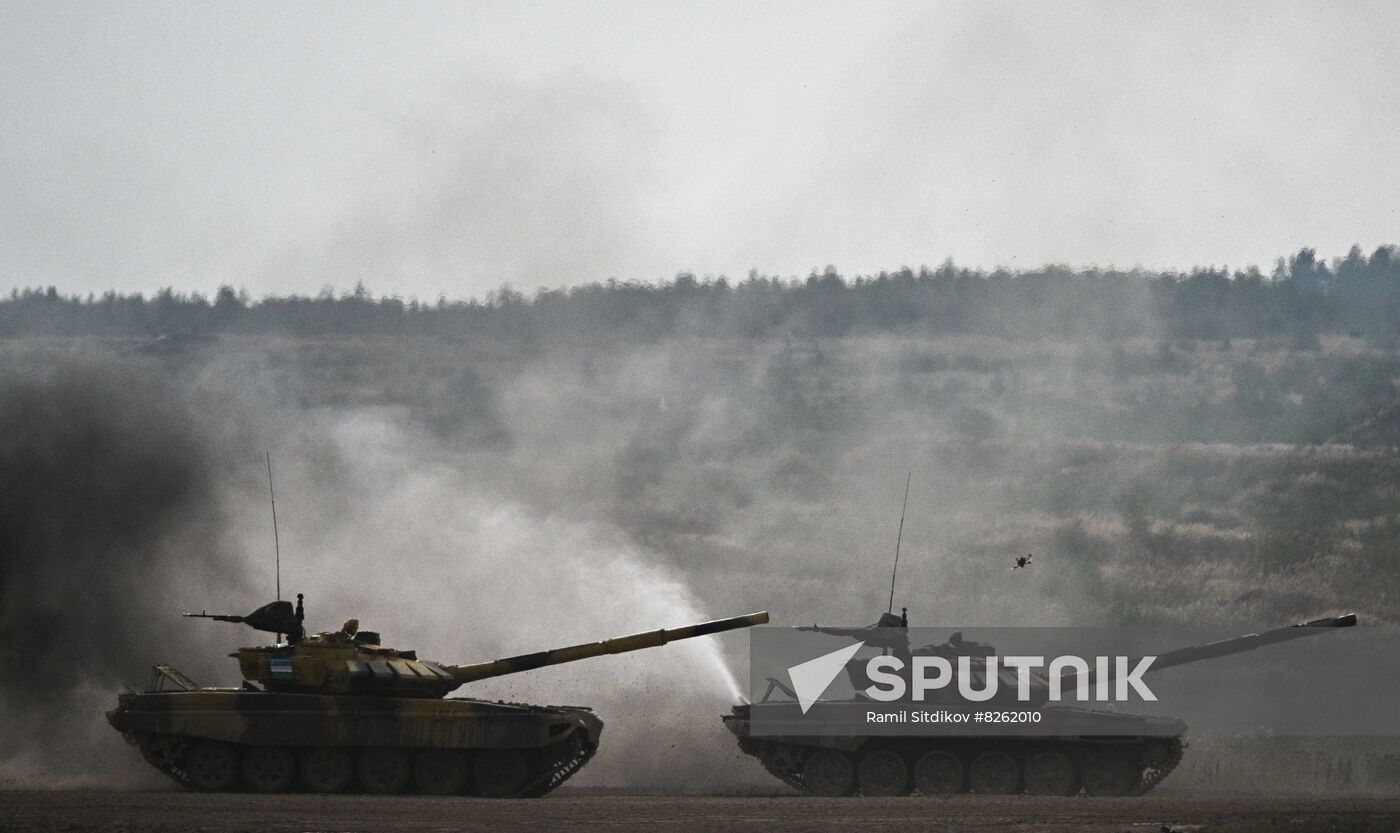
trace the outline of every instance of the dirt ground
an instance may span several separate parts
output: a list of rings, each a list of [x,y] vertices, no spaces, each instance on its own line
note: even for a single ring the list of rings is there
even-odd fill
[[[297,833],[371,833],[377,831],[647,831],[690,830],[794,833],[798,831],[901,831],[1055,833],[1160,833],[1164,826],[1181,833],[1294,831],[1350,833],[1394,833],[1400,829],[1400,797],[1174,795],[1131,799],[957,797],[942,799],[809,799],[798,797],[718,797],[561,793],[539,800],[502,801],[423,797],[206,795],[181,792],[0,791],[0,833],[39,831],[293,831]]]

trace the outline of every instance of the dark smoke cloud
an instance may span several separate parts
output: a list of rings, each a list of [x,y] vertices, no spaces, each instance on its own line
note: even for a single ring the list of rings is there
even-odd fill
[[[24,732],[55,732],[55,743],[74,722],[74,709],[91,708],[84,699],[89,688],[115,691],[121,682],[133,682],[157,652],[176,652],[190,641],[172,615],[186,581],[232,584],[239,574],[220,538],[221,521],[214,481],[216,446],[209,440],[207,424],[172,387],[151,374],[109,365],[68,363],[42,370],[0,372],[0,602],[0,665],[12,671],[0,677],[0,706],[24,720],[6,721]],[[23,739],[10,735],[0,759],[30,751]]]

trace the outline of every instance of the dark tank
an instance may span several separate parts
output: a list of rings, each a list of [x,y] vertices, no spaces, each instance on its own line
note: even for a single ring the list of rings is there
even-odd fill
[[[1174,717],[1136,715],[1049,703],[1048,680],[1042,675],[1032,674],[1032,702],[1018,707],[1036,710],[1043,732],[1019,735],[1011,731],[935,736],[909,734],[892,736],[778,734],[760,737],[750,734],[754,717],[796,723],[799,717],[796,693],[781,681],[770,677],[765,695],[756,703],[739,703],[722,721],[738,738],[741,750],[758,759],[769,772],[800,792],[812,795],[926,795],[962,793],[1121,796],[1142,795],[1162,781],[1182,759],[1186,723]],[[964,640],[956,633],[946,643],[909,648],[906,615],[886,614],[868,628],[802,628],[859,639],[888,653],[916,656],[968,657],[970,669],[996,651],[991,645]],[[1148,673],[1184,664],[1238,653],[1357,624],[1354,613],[1158,654]],[[857,694],[855,702],[869,703],[862,692],[870,684],[864,660],[850,659],[844,669]]]
[[[149,688],[122,694],[106,718],[156,768],[184,786],[203,791],[337,792],[468,794],[495,797],[531,797],[546,794],[580,769],[597,750],[603,722],[587,707],[546,706],[445,697],[464,683],[609,654],[623,653],[767,622],[766,612],[641,633],[470,665],[451,665],[419,659],[414,651],[382,647],[378,633],[361,630],[352,618],[339,631],[305,634],[302,595],[295,604],[278,600],[246,616],[185,614],[240,623],[278,636],[277,644],[234,651],[245,681],[240,688],[201,688],[170,666],[156,666]]]

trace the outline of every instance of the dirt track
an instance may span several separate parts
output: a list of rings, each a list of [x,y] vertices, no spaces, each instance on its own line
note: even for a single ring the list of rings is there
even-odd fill
[[[562,794],[539,800],[503,801],[414,797],[205,795],[176,792],[12,792],[0,792],[0,833],[39,831],[324,831],[331,833],[386,831],[636,831],[707,830],[764,833],[799,831],[895,831],[926,830],[977,833],[996,831],[1159,833],[1163,823],[1181,831],[1336,831],[1340,833],[1392,833],[1400,829],[1400,798],[1235,796],[1177,796],[1128,799],[958,797],[947,799],[807,799],[796,797],[719,797]]]

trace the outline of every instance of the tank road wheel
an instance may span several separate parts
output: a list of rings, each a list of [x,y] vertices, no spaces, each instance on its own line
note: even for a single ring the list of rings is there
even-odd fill
[[[951,751],[935,749],[924,753],[917,759],[914,770],[914,786],[922,795],[938,795],[955,794],[963,792],[966,780],[966,773],[961,759]]]
[[[351,754],[346,750],[339,748],[321,748],[308,751],[302,755],[299,767],[299,772],[303,785],[312,792],[326,794],[341,793],[350,788],[355,776],[355,766]]]
[[[254,791],[265,793],[278,793],[290,790],[295,780],[297,767],[293,753],[285,747],[264,747],[251,748],[244,753],[241,768],[244,783]]]
[[[434,795],[447,795],[459,793],[465,788],[469,776],[465,758],[459,751],[451,749],[424,749],[417,754],[413,770],[413,781],[418,790],[424,793]]]
[[[394,794],[402,792],[409,782],[411,769],[409,758],[403,750],[379,747],[366,749],[360,755],[356,770],[359,785],[367,792],[375,794]]]
[[[867,796],[891,796],[908,794],[910,790],[909,768],[904,759],[898,752],[890,749],[876,749],[863,756],[857,768],[856,775],[861,794]]]
[[[1086,792],[1092,796],[1114,797],[1127,795],[1137,786],[1139,779],[1139,772],[1127,758],[1112,752],[1096,752],[1089,755],[1083,763],[1081,779]]]
[[[1021,784],[1020,767],[1012,756],[1002,751],[990,750],[978,754],[972,761],[969,767],[969,785],[972,793],[1006,795],[1020,792]]]
[[[843,796],[851,794],[855,786],[855,770],[849,755],[839,751],[824,749],[818,749],[807,758],[802,770],[804,787],[809,794],[821,796]]]
[[[1034,795],[1065,796],[1074,795],[1078,790],[1078,777],[1073,761],[1061,752],[1050,750],[1034,752],[1027,760],[1024,769],[1024,782],[1027,792]]]
[[[200,791],[215,792],[227,791],[234,788],[238,782],[239,770],[238,754],[235,748],[227,744],[209,741],[203,741],[192,745],[184,757],[183,767],[191,786]]]
[[[530,768],[528,759],[520,749],[487,749],[477,753],[473,768],[473,777],[477,792],[481,795],[489,797],[512,797],[520,795],[530,782]]]

